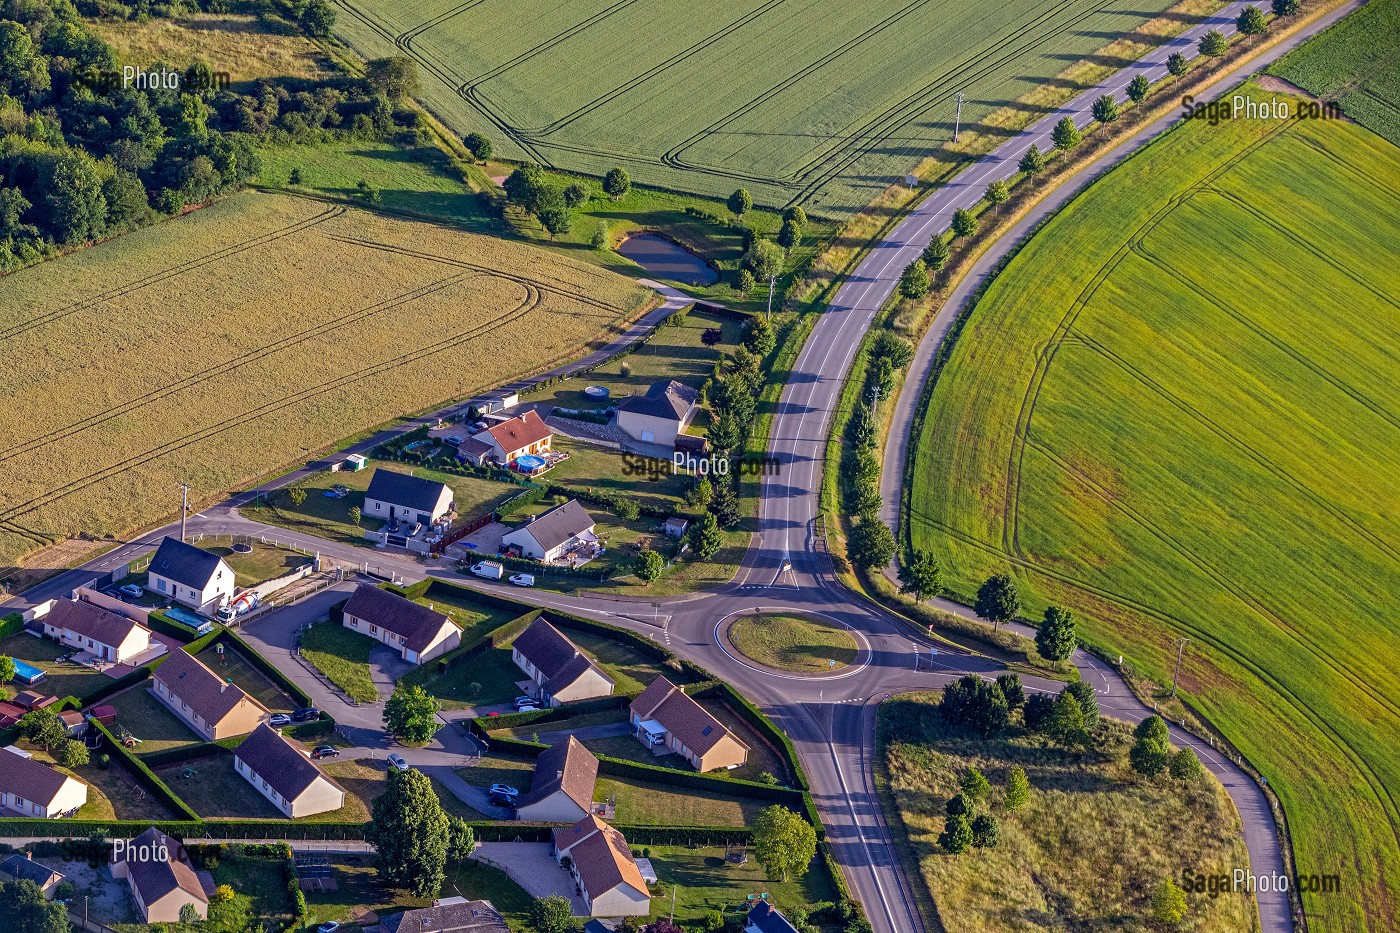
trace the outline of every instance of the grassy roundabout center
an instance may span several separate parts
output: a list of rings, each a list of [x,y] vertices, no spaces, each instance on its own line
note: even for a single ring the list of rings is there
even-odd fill
[[[844,668],[856,660],[859,648],[850,632],[837,624],[814,617],[784,613],[762,613],[737,618],[728,626],[727,637],[731,645],[741,654],[763,666],[798,673],[817,673]]]

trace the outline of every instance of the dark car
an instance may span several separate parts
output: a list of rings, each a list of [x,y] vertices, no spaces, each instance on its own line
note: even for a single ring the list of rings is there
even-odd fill
[[[515,809],[518,798],[496,793],[490,794],[490,803],[495,806],[511,809]]]
[[[319,759],[340,757],[340,751],[332,746],[324,745],[314,748],[311,754],[313,758]]]
[[[313,707],[296,709],[292,715],[293,722],[307,722],[317,719],[320,715],[320,711]]]

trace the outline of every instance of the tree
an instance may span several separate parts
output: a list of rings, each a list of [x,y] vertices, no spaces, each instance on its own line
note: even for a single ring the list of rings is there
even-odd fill
[[[702,560],[709,560],[717,554],[725,541],[714,513],[706,512],[691,532],[694,549],[697,557]]]
[[[454,860],[460,860],[468,858],[476,847],[476,842],[473,829],[465,820],[460,817],[448,815],[448,825],[447,856]]]
[[[626,195],[630,189],[631,183],[628,173],[622,167],[614,167],[604,177],[603,186],[604,192],[614,199],[618,199]]]
[[[0,684],[6,684],[13,680],[16,674],[16,669],[13,657],[0,655]]]
[[[1028,696],[1023,712],[1023,721],[1026,728],[1034,732],[1044,732],[1054,706],[1054,698],[1048,694],[1037,693]]]
[[[563,189],[563,197],[565,205],[572,209],[587,203],[591,198],[591,190],[587,185],[580,182],[574,182]]]
[[[1105,94],[1096,98],[1091,105],[1091,113],[1101,129],[1108,124],[1117,120],[1119,116],[1119,107],[1113,96]]]
[[[1300,4],[1298,0],[1272,0],[1272,10],[1275,16],[1281,17],[1294,15],[1298,12]]]
[[[1025,705],[1026,699],[1024,689],[1019,675],[1014,672],[1006,672],[997,676],[995,684],[1005,699],[1009,709],[1019,709]]]
[[[437,728],[438,701],[419,686],[397,687],[385,705],[383,717],[386,730],[402,742],[419,745],[428,743]]]
[[[787,882],[790,875],[796,880],[803,876],[816,853],[816,835],[813,826],[786,807],[774,805],[763,810],[755,822],[753,832],[754,855],[771,879]]]
[[[1066,153],[1077,146],[1081,140],[1081,135],[1072,118],[1067,116],[1058,121],[1052,131],[1052,138],[1056,149]]]
[[[1199,781],[1203,775],[1204,770],[1198,757],[1192,748],[1182,748],[1171,756],[1169,764],[1169,774],[1173,779],[1184,782],[1192,782]]]
[[[989,578],[979,588],[974,606],[974,610],[981,619],[993,622],[996,629],[1001,624],[1015,619],[1022,609],[1021,600],[1014,580],[1009,575],[1001,574]]]
[[[723,341],[723,332],[721,328],[711,327],[702,331],[701,338],[702,344],[707,347],[713,347]]]
[[[1178,52],[1174,52],[1169,57],[1167,61],[1168,72],[1174,76],[1179,77],[1185,74],[1189,67],[1188,61],[1182,53]]]
[[[777,236],[777,243],[788,250],[795,249],[801,244],[803,232],[802,227],[794,220],[789,218],[784,220]]]
[[[804,209],[799,205],[794,205],[786,210],[783,215],[785,220],[793,220],[800,225],[805,227],[808,220]]]
[[[358,527],[360,524],[362,517],[362,511],[360,506],[351,506],[348,511],[351,521]]]
[[[559,894],[535,898],[530,909],[531,923],[539,933],[564,933],[574,928],[572,905],[568,899]]]
[[[739,506],[737,496],[729,482],[720,482],[716,487],[708,510],[715,515],[717,521],[722,528],[730,527],[738,521],[739,515]]]
[[[755,317],[751,322],[743,344],[759,357],[765,357],[776,347],[776,339],[773,329],[766,319],[761,317]]]
[[[947,243],[942,236],[935,236],[924,250],[922,257],[928,269],[938,273],[945,267],[949,257],[949,249]]]
[[[0,904],[3,908],[6,921],[5,929],[17,933],[66,933],[70,930],[64,905],[48,900],[34,882],[27,880],[0,882]]]
[[[569,231],[571,224],[571,214],[564,191],[557,186],[547,185],[540,190],[536,199],[534,211],[542,225],[552,238],[558,235]]]
[[[666,918],[661,918],[643,927],[640,933],[685,933],[684,929],[680,927],[670,920]]]
[[[1158,776],[1169,767],[1171,755],[1168,730],[1164,721],[1155,715],[1143,720],[1135,729],[1135,741],[1129,752],[1129,762],[1134,771],[1150,778]]]
[[[463,138],[463,145],[472,157],[474,161],[481,162],[489,161],[493,154],[493,145],[489,138],[479,132],[474,131],[466,134]]]
[[[1166,723],[1160,716],[1151,715],[1138,723],[1134,730],[1134,737],[1140,740],[1145,739],[1166,745],[1170,739],[1169,729]]]
[[[58,763],[62,766],[69,769],[75,769],[89,762],[89,752],[82,742],[69,739],[60,746],[58,756]]]
[[[1257,6],[1251,4],[1243,9],[1237,19],[1237,29],[1240,34],[1247,37],[1256,37],[1264,34],[1268,28],[1268,23],[1264,14]]]
[[[977,218],[968,209],[958,208],[954,213],[951,223],[951,230],[954,238],[974,236],[978,230],[979,224]]]
[[[766,283],[781,273],[786,262],[786,251],[776,243],[765,239],[756,239],[745,254],[744,264],[760,282]]]
[[[1010,189],[1008,184],[1005,180],[999,179],[989,183],[984,193],[984,200],[994,208],[994,213],[999,214],[999,207],[1008,201],[1010,196]]]
[[[973,844],[973,834],[969,820],[965,815],[949,816],[945,822],[945,828],[938,838],[938,843],[945,851],[956,856],[966,851]]]
[[[1030,787],[1026,772],[1021,767],[1013,767],[1009,773],[1004,799],[1004,803],[1007,809],[1013,811],[1023,806],[1029,801]]]
[[[1202,55],[1212,57],[1220,56],[1225,52],[1228,46],[1228,42],[1225,36],[1217,30],[1211,30],[1200,39],[1199,50]]]
[[[540,195],[548,186],[544,178],[542,167],[528,163],[514,169],[502,185],[509,201],[530,211],[535,211]]]
[[[442,884],[449,839],[449,822],[428,776],[415,769],[403,771],[389,769],[386,790],[373,802],[371,822],[365,831],[365,838],[376,850],[376,864],[381,881],[393,887],[404,888],[419,897],[434,896]]]
[[[1084,714],[1075,696],[1066,689],[1056,697],[1044,726],[1044,731],[1053,738],[1066,743],[1080,742],[1086,737]]]
[[[335,10],[324,0],[309,0],[299,18],[299,22],[305,32],[316,38],[326,38],[330,36],[335,22]]]
[[[221,884],[217,886],[213,895],[210,899],[212,903],[226,903],[233,900],[236,895],[234,888],[228,884]]]
[[[1160,923],[1174,926],[1179,925],[1184,919],[1189,909],[1185,893],[1171,878],[1166,878],[1156,888],[1151,899],[1152,917]]]
[[[1099,717],[1099,712],[1097,692],[1093,685],[1087,681],[1079,680],[1067,685],[1064,689],[1074,696],[1083,714],[1086,729],[1096,725]]]
[[[1077,646],[1076,621],[1074,614],[1070,611],[1056,606],[1052,606],[1046,609],[1041,626],[1037,629],[1035,640],[1037,651],[1045,659],[1058,662],[1069,658]]]
[[[925,599],[937,597],[943,588],[942,571],[941,565],[936,556],[930,552],[915,552],[911,560],[901,564],[899,571],[900,592],[914,596],[915,602],[921,602]]]
[[[416,96],[420,89],[416,61],[403,55],[370,60],[365,67],[365,79],[371,90],[393,101],[398,101],[406,97]]]
[[[871,345],[872,355],[888,359],[893,367],[900,368],[907,366],[913,357],[913,348],[909,341],[887,329],[879,329]]]
[[[969,674],[945,688],[939,704],[939,712],[947,722],[970,726],[985,736],[1001,731],[1009,724],[1009,709],[1005,697],[997,687],[982,680],[977,676]]]
[[[924,261],[920,258],[913,261],[905,269],[900,282],[900,292],[907,299],[916,300],[925,296],[929,291],[931,284],[929,275]]]
[[[753,205],[753,201],[749,192],[743,188],[739,188],[729,196],[727,202],[728,210],[738,217],[741,217],[751,209]]]
[[[1140,106],[1146,98],[1151,88],[1151,83],[1145,75],[1139,74],[1132,79],[1127,86],[1126,91],[1127,96],[1136,106]]]
[[[973,800],[979,802],[985,800],[990,791],[990,784],[986,777],[977,769],[969,767],[960,782],[961,791]]]
[[[297,186],[303,184],[303,173],[299,167],[295,167],[290,172],[288,181],[289,185]]]
[[[638,553],[633,573],[647,586],[659,579],[665,568],[665,559],[659,552],[646,548]]]
[[[1032,179],[1044,170],[1046,163],[1046,158],[1037,145],[1033,143],[1023,155],[1018,165],[1019,170]]]
[[[688,504],[695,507],[705,508],[711,500],[714,491],[712,483],[708,476],[698,476],[691,488],[687,490],[685,497]]]
[[[975,801],[965,793],[960,793],[948,799],[945,805],[945,815],[950,817],[955,816],[971,816],[975,811]]]
[[[56,747],[67,739],[67,732],[62,722],[50,707],[27,712],[19,721],[18,726],[20,734],[33,744],[41,746],[46,750]]]
[[[305,489],[301,487],[292,487],[288,492],[288,497],[294,507],[300,508],[305,502],[307,498],[307,493]]]
[[[980,849],[995,848],[1000,842],[1000,829],[998,820],[992,814],[979,814],[972,819],[970,826],[973,846]]]
[[[891,530],[875,515],[866,515],[861,517],[852,532],[848,544],[848,557],[854,565],[868,570],[887,566],[893,559],[896,547]]]

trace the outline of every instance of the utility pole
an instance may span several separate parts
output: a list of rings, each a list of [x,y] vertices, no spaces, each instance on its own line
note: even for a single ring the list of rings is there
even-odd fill
[[[770,285],[768,299],[766,319],[771,322],[772,301],[775,287],[776,275],[770,275]]]
[[[181,482],[180,486],[182,490],[182,505],[180,535],[180,541],[185,543],[186,534],[185,529],[186,517],[188,510],[188,499],[189,485]]]
[[[1184,637],[1177,640],[1178,653],[1173,681],[1172,697],[1177,696],[1178,683],[1184,649],[1191,639]]]
[[[953,139],[955,143],[959,141],[961,110],[965,95],[962,91],[958,91],[956,98],[957,110],[955,120],[955,131]]]

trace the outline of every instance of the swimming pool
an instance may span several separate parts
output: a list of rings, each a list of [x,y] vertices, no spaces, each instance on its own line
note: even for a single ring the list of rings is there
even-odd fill
[[[540,469],[546,466],[547,461],[541,457],[533,455],[522,455],[516,459],[516,464],[519,471],[526,472],[532,472]]]
[[[173,606],[163,611],[164,615],[173,622],[186,626],[201,634],[208,632],[212,627],[211,620],[178,606]]]
[[[27,685],[32,685],[42,681],[45,675],[43,670],[18,659],[13,659],[16,674],[14,680]]]

